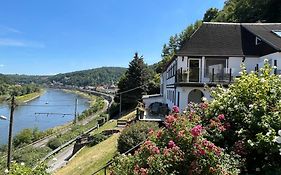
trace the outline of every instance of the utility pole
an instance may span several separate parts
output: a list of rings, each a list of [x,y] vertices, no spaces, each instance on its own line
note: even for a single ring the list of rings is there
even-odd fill
[[[74,118],[74,124],[78,123],[77,122],[77,110],[78,104],[78,100],[76,97],[75,101],[75,105]]]
[[[119,104],[119,117],[121,117],[122,107],[122,94],[120,92],[120,97],[119,101],[120,99]]]
[[[12,145],[12,140],[13,124],[14,111],[15,107],[15,97],[13,94],[11,101],[10,119],[9,132],[8,148],[7,164],[7,169],[10,170],[11,163],[11,159]]]

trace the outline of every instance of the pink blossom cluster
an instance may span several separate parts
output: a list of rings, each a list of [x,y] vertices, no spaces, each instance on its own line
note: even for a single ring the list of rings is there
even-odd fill
[[[183,160],[184,154],[181,150],[180,147],[176,146],[171,147],[173,148],[169,148],[165,147],[163,150],[163,155],[166,157],[170,157],[175,161],[179,161]]]
[[[146,168],[140,168],[139,165],[135,165],[134,170],[134,174],[144,175],[148,175],[148,169]]]
[[[208,153],[212,152],[216,154],[218,156],[220,156],[222,151],[221,148],[220,148],[216,146],[211,142],[205,139],[205,140],[202,141],[198,143],[195,143],[194,146],[195,146],[194,155],[198,156],[202,156]]]
[[[151,155],[152,154],[160,154],[160,150],[159,149],[154,143],[149,140],[145,141],[143,149],[145,149],[149,151]]]
[[[180,111],[179,112],[179,107],[177,106],[173,106],[172,108],[172,112],[175,113],[179,113]]]
[[[191,133],[193,137],[198,137],[200,134],[201,136],[201,134],[203,130],[203,129],[202,125],[198,125],[196,126],[191,129]]]
[[[201,109],[206,110],[208,107],[208,103],[204,102],[205,103],[200,103],[199,106]]]
[[[166,117],[165,120],[165,124],[167,128],[170,128],[171,126],[177,119],[174,115],[170,115]]]
[[[218,130],[222,132],[230,128],[230,124],[227,122],[224,124],[221,122],[226,119],[225,118],[224,114],[220,114],[219,116],[218,114],[218,117],[211,119],[210,118],[210,123],[209,127],[212,128],[218,128]]]
[[[218,118],[220,121],[225,119],[225,118],[224,114],[220,114],[218,117]]]
[[[161,129],[157,131],[156,136],[158,139],[161,138],[162,134],[163,134],[163,130]]]
[[[176,146],[176,145],[173,140],[170,140],[168,143],[168,148],[172,148]]]

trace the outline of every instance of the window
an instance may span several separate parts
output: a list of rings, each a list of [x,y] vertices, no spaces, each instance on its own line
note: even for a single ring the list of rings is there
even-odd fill
[[[273,30],[272,32],[278,36],[281,37],[281,30]]]
[[[224,72],[224,68],[226,68],[227,59],[225,58],[206,58],[205,67],[205,78],[207,78],[212,75],[212,72],[214,68],[214,73],[216,74],[222,72]]]
[[[255,44],[258,45],[263,41],[258,37],[256,37],[256,39]]]

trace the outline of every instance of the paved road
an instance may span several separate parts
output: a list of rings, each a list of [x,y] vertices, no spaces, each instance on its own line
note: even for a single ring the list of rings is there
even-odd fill
[[[66,165],[70,156],[72,155],[73,147],[74,149],[74,144],[70,145],[70,146],[66,148],[55,156],[54,158],[47,163],[47,165],[49,168],[47,170],[48,173],[54,172],[56,170]]]
[[[50,173],[55,171],[60,168],[61,168],[67,164],[68,160],[68,158],[72,155],[73,147],[74,149],[74,144],[71,145],[63,149],[63,151],[61,151],[55,155],[54,159],[50,160],[47,164],[49,168],[46,170]],[[106,111],[109,103],[107,100],[104,100],[106,104],[103,109],[102,111],[97,114],[87,118],[88,119],[82,120],[80,124],[86,124],[96,117],[101,113]]]

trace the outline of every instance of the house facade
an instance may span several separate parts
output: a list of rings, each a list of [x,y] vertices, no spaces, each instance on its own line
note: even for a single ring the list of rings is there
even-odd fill
[[[203,97],[210,99],[210,93],[205,89],[205,85],[214,86],[221,84],[227,87],[238,76],[241,69],[242,62],[246,67],[247,72],[255,71],[262,67],[265,59],[268,59],[270,64],[277,67],[274,72],[279,75],[281,67],[281,23],[217,23],[209,22],[204,24],[186,41],[181,50],[178,51],[173,58],[167,65],[164,72],[161,75],[161,88],[160,92],[161,100],[158,95],[157,101],[168,104],[170,109],[176,104],[182,112],[190,102],[200,103]],[[146,96],[146,100],[149,98]]]

